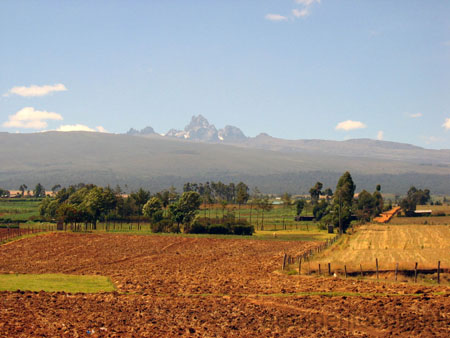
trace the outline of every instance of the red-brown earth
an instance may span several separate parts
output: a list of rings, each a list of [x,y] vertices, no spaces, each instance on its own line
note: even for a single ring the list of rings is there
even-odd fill
[[[413,337],[450,336],[450,287],[361,281],[355,279],[325,278],[280,274],[282,254],[297,255],[318,244],[312,242],[198,238],[173,236],[158,236],[79,234],[59,233],[33,237],[0,246],[0,273],[44,273],[97,274],[109,276],[117,289],[115,293],[84,294],[17,292],[0,292],[0,337],[67,336],[166,337],[183,336],[222,337],[226,336],[263,337],[297,337],[396,336]]]

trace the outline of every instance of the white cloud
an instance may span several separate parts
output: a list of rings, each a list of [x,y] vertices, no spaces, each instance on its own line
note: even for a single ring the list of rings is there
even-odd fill
[[[309,15],[309,10],[306,8],[305,8],[301,10],[297,9],[293,9],[292,12],[293,15],[298,18],[303,17],[305,17]]]
[[[24,97],[35,97],[44,96],[49,94],[53,92],[67,91],[67,88],[62,84],[57,84],[53,85],[44,85],[42,86],[32,85],[29,87],[22,86],[14,87],[2,96],[9,96],[15,94]]]
[[[7,121],[2,124],[3,127],[10,127],[30,129],[41,129],[46,128],[48,124],[47,124],[46,120],[61,120],[63,119],[61,115],[53,112],[42,111],[36,110],[32,107],[25,107],[13,115],[10,115]]]
[[[442,125],[446,130],[450,130],[450,118],[446,118],[444,124]]]
[[[423,116],[423,114],[421,113],[417,113],[413,114],[409,114],[409,117],[414,118],[418,118]]]
[[[278,22],[281,21],[286,21],[287,19],[287,17],[277,14],[267,14],[265,17],[267,20],[272,21]]]
[[[337,130],[343,130],[347,131],[357,129],[366,128],[367,126],[363,123],[359,121],[346,120],[348,121],[344,121],[337,124],[335,128]]]
[[[378,130],[377,136],[377,140],[383,140],[384,136],[384,132],[380,130],[379,132]]]
[[[105,128],[101,126],[98,126],[94,129],[82,124],[75,124],[73,125],[61,125],[56,131],[68,132],[75,131],[98,132],[107,132]]]
[[[304,6],[309,6],[315,3],[319,3],[322,1],[320,0],[295,0],[295,2]]]

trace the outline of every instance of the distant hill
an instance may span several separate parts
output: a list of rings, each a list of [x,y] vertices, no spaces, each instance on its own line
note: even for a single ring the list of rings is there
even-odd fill
[[[0,133],[0,188],[17,189],[22,182],[32,188],[38,181],[48,188],[56,184],[66,185],[82,182],[89,182],[104,185],[127,185],[129,190],[142,186],[155,191],[174,185],[180,187],[187,181],[221,180],[225,182],[243,180],[265,192],[281,193],[285,191],[293,193],[306,192],[318,179],[334,190],[338,177],[348,169],[354,177],[358,191],[364,188],[372,191],[377,183],[381,184],[384,192],[403,193],[412,185],[430,188],[433,193],[450,193],[450,158],[448,150],[430,150],[398,143],[367,140],[354,140],[341,142],[316,140],[308,141],[285,141],[262,135],[242,142],[238,145],[167,137],[156,134],[141,136],[84,132],[47,132],[43,133],[21,134]]]
[[[368,139],[354,139],[343,141],[312,139],[289,140],[273,137],[265,133],[261,133],[255,137],[248,137],[236,126],[226,126],[222,129],[217,130],[205,117],[199,115],[193,117],[183,131],[172,129],[166,133],[165,137],[209,143],[217,143],[228,144],[243,147],[261,149],[289,153],[305,153],[356,157],[410,162],[414,164],[450,167],[450,149],[442,150],[436,150],[426,149],[408,144]],[[139,132],[131,128],[128,134],[138,136],[147,136],[155,134],[153,128],[147,127]]]

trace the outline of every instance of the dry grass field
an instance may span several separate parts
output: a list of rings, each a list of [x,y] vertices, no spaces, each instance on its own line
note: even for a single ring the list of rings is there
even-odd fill
[[[360,263],[366,269],[375,270],[375,260],[378,259],[380,270],[394,270],[397,262],[401,269],[413,269],[417,261],[419,269],[435,269],[439,260],[443,268],[450,268],[450,226],[442,225],[394,225],[390,224],[384,225],[371,224],[362,226],[353,235],[344,237],[334,246],[316,256],[311,264],[315,267],[318,263],[325,264],[329,262],[336,268],[342,269],[345,264],[349,271],[360,269]]]
[[[448,337],[450,332],[450,286],[428,286],[402,283],[392,284],[337,278],[291,275],[279,272],[283,254],[298,255],[316,246],[319,242],[291,241],[277,241],[112,234],[84,234],[54,233],[20,240],[0,246],[0,273],[93,275],[106,276],[113,282],[116,291],[93,294],[58,292],[0,291],[0,337],[52,337],[56,336],[85,337],[346,337],[436,337]]]

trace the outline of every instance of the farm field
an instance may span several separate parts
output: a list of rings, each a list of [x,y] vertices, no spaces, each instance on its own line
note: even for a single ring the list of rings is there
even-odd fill
[[[90,234],[52,233],[21,240],[0,246],[0,273],[96,275],[109,277],[116,288],[115,292],[92,294],[69,294],[65,292],[0,291],[0,336],[85,336],[90,333],[99,336],[187,336],[191,337],[258,336],[298,337],[391,336],[448,336],[450,319],[450,287],[403,284],[389,284],[337,278],[323,278],[308,276],[290,276],[279,271],[284,253],[296,256],[316,246],[321,242],[291,241],[272,241],[171,236],[145,236],[117,234]]]
[[[343,238],[334,246],[315,256],[311,263],[315,268],[318,263],[325,264],[331,262],[335,268],[339,268],[342,272],[345,263],[349,271],[358,271],[361,263],[364,269],[375,270],[375,259],[379,261],[380,270],[394,270],[396,263],[400,263],[398,268],[412,270],[417,261],[419,269],[436,269],[438,260],[443,268],[450,268],[450,227],[445,225],[393,225],[389,223],[385,225],[372,224],[361,226],[353,236]]]
[[[24,221],[28,220],[31,217],[39,217],[39,208],[40,200],[32,199],[12,199],[0,199],[0,219],[9,219],[13,221],[19,220]]]

